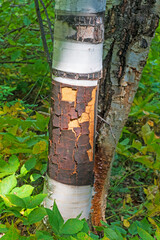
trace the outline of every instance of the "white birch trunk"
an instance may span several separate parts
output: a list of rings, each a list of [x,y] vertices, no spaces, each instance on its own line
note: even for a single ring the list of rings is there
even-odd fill
[[[62,215],[65,220],[76,217],[82,212],[81,218],[89,219],[91,204],[93,183],[94,151],[94,141],[96,110],[96,105],[98,82],[102,75],[102,65],[103,43],[104,28],[103,24],[104,20],[105,0],[57,0],[55,6],[56,16],[55,25],[53,61],[53,82],[51,112],[50,133],[49,165],[45,185],[45,191],[48,195],[44,202],[44,206],[51,209],[55,200]]]

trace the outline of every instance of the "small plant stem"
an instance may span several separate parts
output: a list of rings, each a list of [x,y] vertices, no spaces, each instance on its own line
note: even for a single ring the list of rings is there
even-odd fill
[[[41,0],[40,1],[40,2],[42,5],[44,9],[45,14],[47,19],[49,29],[52,42],[53,44],[53,35],[52,31],[51,24],[48,14],[46,7],[43,1]]]
[[[40,28],[41,36],[43,44],[45,54],[46,54],[48,65],[49,63],[50,70],[50,74],[52,71],[52,62],[49,52],[47,43],[45,33],[42,19],[39,7],[39,3],[38,0],[34,0],[35,4],[36,11],[39,24]]]

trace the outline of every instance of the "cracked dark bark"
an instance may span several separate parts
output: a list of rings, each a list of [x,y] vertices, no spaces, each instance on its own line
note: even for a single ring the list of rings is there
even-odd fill
[[[99,101],[99,115],[102,117],[98,119],[97,131],[98,133],[97,137],[95,167],[94,169],[95,175],[95,182],[94,186],[95,190],[95,194],[92,203],[92,225],[100,225],[100,219],[105,220],[105,212],[107,195],[109,184],[110,173],[115,151],[121,132],[126,121],[136,92],[143,68],[146,62],[150,45],[159,21],[160,9],[160,4],[158,0],[138,0],[134,1],[130,0],[125,0],[115,4],[115,1],[108,1],[108,11],[105,23],[105,41],[104,48],[105,52],[104,65],[104,69],[105,77],[102,81],[100,86]],[[102,121],[101,118],[102,118],[106,121]]]

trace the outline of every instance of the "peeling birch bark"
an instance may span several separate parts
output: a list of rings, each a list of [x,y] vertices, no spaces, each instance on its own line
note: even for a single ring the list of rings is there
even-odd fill
[[[108,12],[106,17],[105,26],[104,60],[104,77],[101,81],[100,86],[99,100],[98,115],[99,113],[97,132],[98,132],[96,150],[96,155],[94,171],[95,173],[95,181],[94,186],[95,194],[92,201],[92,225],[100,225],[100,220],[105,220],[105,214],[107,194],[109,183],[110,173],[116,147],[122,130],[130,112],[130,108],[134,98],[142,72],[146,62],[150,45],[159,21],[160,9],[159,0],[149,0],[145,1],[141,0],[136,1],[128,0],[129,1],[124,0],[122,1],[108,1],[107,8]]]
[[[105,0],[58,0],[55,7],[56,11],[55,30],[53,60],[53,74],[51,106],[49,157],[49,161],[45,187],[45,192],[49,193],[43,205],[51,209],[55,200],[62,215],[65,220],[72,217],[76,217],[82,212],[81,218],[89,219],[94,178],[93,170],[94,166],[94,144],[97,97],[98,83],[102,76],[102,60],[104,32],[104,20]]]

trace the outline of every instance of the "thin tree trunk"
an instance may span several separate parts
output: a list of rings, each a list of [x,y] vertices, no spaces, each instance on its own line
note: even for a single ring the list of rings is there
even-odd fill
[[[158,25],[160,12],[160,0],[133,0],[124,0],[122,1],[107,1],[107,14],[105,24],[104,62],[104,73],[105,77],[100,81],[99,106],[99,113],[97,132],[98,132],[96,150],[95,169],[94,167],[95,177],[95,181],[94,186],[95,194],[92,201],[92,221],[93,225],[100,225],[100,219],[105,220],[105,214],[107,194],[109,186],[110,173],[115,151],[121,132],[126,121],[133,101],[144,66],[145,66],[152,38]]]
[[[55,8],[56,14],[54,38],[53,67],[53,73],[50,130],[49,162],[45,188],[49,194],[44,203],[45,207],[52,208],[55,199],[62,216],[65,220],[69,218],[75,217],[82,212],[81,218],[89,218],[92,197],[94,158],[94,143],[96,111],[96,103],[98,87],[98,81],[102,75],[102,56],[103,50],[104,22],[105,0],[57,0]]]

